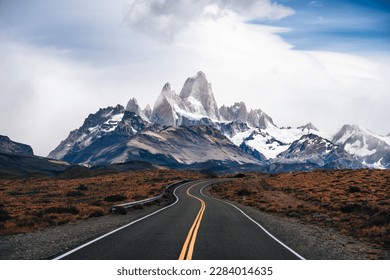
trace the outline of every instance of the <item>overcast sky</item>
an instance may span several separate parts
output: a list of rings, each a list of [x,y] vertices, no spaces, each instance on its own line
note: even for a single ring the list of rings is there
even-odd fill
[[[244,101],[249,108],[260,108],[271,116],[278,126],[297,126],[311,121],[321,130],[336,132],[344,123],[358,124],[380,134],[390,134],[390,1],[325,0],[321,1],[283,0],[275,2],[268,0],[237,1],[233,0],[65,0],[0,0],[0,134],[32,146],[36,154],[45,156],[67,137],[70,131],[79,127],[87,116],[100,108],[120,104],[125,105],[131,97],[136,97],[143,108],[147,104],[153,105],[165,83],[169,81],[176,92],[180,92],[186,78],[202,70],[211,83],[218,105],[231,105],[236,101]]]

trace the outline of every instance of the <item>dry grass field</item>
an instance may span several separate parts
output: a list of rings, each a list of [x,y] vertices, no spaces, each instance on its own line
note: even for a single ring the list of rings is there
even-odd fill
[[[9,180],[0,180],[0,235],[23,233],[47,227],[54,226],[109,214],[110,208],[113,204],[135,201],[160,195],[167,185],[185,179],[196,179],[202,176],[196,173],[167,170],[148,171],[125,172],[78,179],[62,179],[44,178]]]
[[[372,258],[380,258],[381,251],[390,249],[390,170],[367,170],[320,171],[279,174],[250,173],[234,181],[214,186],[210,191],[212,195],[233,201],[281,216],[299,219],[303,222],[337,230],[341,233],[375,245],[378,251],[372,251]],[[205,177],[198,173],[168,170],[151,170],[108,174],[74,179],[48,178],[38,178],[7,180],[0,180],[0,235],[22,233],[109,214],[111,205],[138,200],[159,195],[167,185],[185,179],[199,179]]]
[[[352,236],[375,245],[378,249],[390,250],[390,170],[367,170],[318,171],[283,174],[248,174],[244,177],[232,182],[214,187],[211,191],[212,195],[225,199],[238,202],[245,205],[254,207],[260,210],[284,216],[296,218],[304,222],[319,225],[325,227],[331,227],[343,234]],[[372,252],[373,258],[377,257],[377,252]]]

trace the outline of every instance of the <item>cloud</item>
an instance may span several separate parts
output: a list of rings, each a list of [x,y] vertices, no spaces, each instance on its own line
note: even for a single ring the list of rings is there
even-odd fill
[[[374,60],[343,53],[296,50],[280,36],[281,32],[288,32],[288,29],[255,24],[247,24],[247,20],[253,18],[281,18],[289,15],[293,10],[267,1],[221,1],[214,0],[186,1],[153,1],[122,0],[122,5],[112,7],[102,0],[80,2],[75,0],[61,2],[61,9],[50,10],[47,0],[38,0],[28,7],[31,15],[36,15],[43,10],[51,14],[49,18],[32,16],[24,20],[20,13],[16,18],[12,12],[0,24],[0,51],[2,58],[0,66],[0,134],[5,134],[18,141],[31,144],[38,155],[46,155],[75,128],[79,127],[87,116],[102,107],[124,104],[132,97],[136,97],[141,105],[153,104],[165,83],[170,82],[176,91],[180,91],[186,78],[201,70],[205,72],[212,85],[219,106],[243,100],[250,108],[260,108],[272,116],[279,126],[299,125],[311,121],[322,130],[334,131],[344,123],[358,123],[374,131],[387,134],[390,102],[390,77],[389,56],[379,56]],[[8,5],[17,12],[22,2],[9,0]],[[161,40],[165,35],[169,40]]]
[[[170,40],[176,36],[181,30],[185,28],[191,23],[206,17],[219,18],[225,16],[230,13],[234,13],[243,20],[260,19],[280,19],[295,13],[292,9],[272,2],[268,0],[250,0],[246,1],[224,0],[153,0],[149,1],[139,0],[132,0],[126,6],[124,14],[124,23],[128,26],[135,30],[154,35]]]
[[[354,55],[332,52],[296,51],[278,36],[279,29],[257,25],[247,25],[231,15],[217,21],[205,20],[192,25],[175,40],[182,51],[192,52],[174,63],[176,69],[186,69],[186,64],[196,66],[205,71],[213,85],[215,95],[219,103],[231,104],[236,101],[244,100],[251,108],[261,108],[272,116],[280,126],[299,125],[312,120],[322,129],[334,131],[344,123],[359,123],[375,129],[386,130],[384,120],[390,117],[389,113],[382,104],[390,104],[390,84],[389,67],[384,64]],[[367,107],[362,106],[366,101]],[[376,122],[373,121],[375,115]]]
[[[0,52],[3,57],[0,67],[0,87],[1,91],[0,114],[1,123],[0,134],[9,136],[14,140],[32,145],[36,154],[45,156],[62,140],[68,135],[70,131],[80,126],[87,115],[101,107],[105,107],[126,102],[122,97],[127,94],[128,86],[124,77],[120,77],[120,69],[97,69],[92,66],[70,59],[65,52],[50,48],[39,48],[32,45],[1,41]]]

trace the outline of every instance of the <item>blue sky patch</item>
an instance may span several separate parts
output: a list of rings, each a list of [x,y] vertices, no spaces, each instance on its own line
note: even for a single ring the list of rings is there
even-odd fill
[[[279,34],[297,49],[306,50],[321,50],[355,52],[383,52],[390,51],[390,1],[383,1],[379,0],[371,1],[354,1],[346,0],[336,1],[332,0],[322,1],[310,1],[280,0],[279,3],[292,8],[295,10],[295,14],[277,21],[260,21],[254,20],[250,23],[259,24],[270,24],[276,26],[290,28],[289,32]]]

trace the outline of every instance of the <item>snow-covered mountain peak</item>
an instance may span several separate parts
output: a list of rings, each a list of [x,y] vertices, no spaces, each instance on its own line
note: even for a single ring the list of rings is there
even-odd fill
[[[261,129],[265,129],[271,126],[273,127],[277,127],[276,126],[273,121],[273,119],[260,109],[253,109],[249,112],[248,117],[248,123],[253,127],[257,127]]]
[[[386,142],[385,137],[380,136],[361,126],[355,124],[351,125],[349,124],[345,124],[334,137],[333,140],[336,143],[344,143],[349,140],[351,141],[352,139],[372,137],[377,138],[383,141]]]
[[[333,142],[340,145],[349,153],[353,155],[360,160],[366,165],[370,167],[381,168],[390,168],[390,141],[389,137],[382,136],[374,133],[367,129],[357,125],[344,125],[337,134],[333,137]]]
[[[314,164],[318,166],[335,169],[344,168],[362,168],[362,165],[357,161],[341,147],[315,134],[307,134],[302,136],[299,140],[294,141],[286,151],[278,155],[279,162],[290,163],[294,163],[299,162],[309,164]]]
[[[176,112],[176,108],[179,108],[181,104],[181,100],[171,88],[171,85],[168,83],[166,83],[163,88],[158,98],[155,103],[154,108],[151,115],[151,120],[153,123],[157,123],[168,126],[176,126],[178,118]]]
[[[126,107],[126,111],[128,111],[136,113],[140,110],[140,108],[136,99],[137,98],[131,98],[128,102]]]
[[[192,113],[200,113],[204,110],[208,118],[215,120],[220,120],[219,110],[216,102],[214,96],[211,85],[208,81],[204,73],[200,71],[196,76],[187,79],[179,95],[182,100],[185,104],[188,110]]]
[[[309,170],[316,168],[361,168],[365,166],[377,168],[390,168],[390,136],[381,136],[357,125],[344,125],[336,135],[320,131],[311,123],[295,128],[278,127],[269,115],[260,109],[249,109],[244,102],[237,102],[230,106],[223,106],[218,109],[211,86],[203,72],[198,72],[195,76],[188,78],[179,94],[174,91],[169,82],[163,86],[152,110],[148,105],[143,111],[135,98],[130,99],[125,109],[120,105],[99,110],[94,114],[90,114],[81,127],[73,131],[55,150],[50,153],[50,157],[78,162],[102,164],[132,160],[147,159],[154,163],[173,164],[191,164],[216,160],[230,162],[266,165],[269,171]]]
[[[306,125],[298,127],[298,129],[300,129],[304,132],[306,131],[308,134],[312,131],[320,131],[310,122],[306,124]]]
[[[220,115],[224,120],[229,121],[239,121],[246,122],[248,118],[248,115],[247,108],[244,102],[237,102],[230,106],[230,107],[223,105],[219,110]]]
[[[63,159],[64,157],[69,151],[83,149],[87,147],[97,139],[101,138],[105,135],[112,133],[117,128],[119,124],[122,120],[125,114],[125,109],[122,105],[118,105],[115,107],[111,107],[103,108],[94,114],[90,114],[85,120],[83,124],[80,128],[70,132],[69,136],[63,141],[60,144],[57,148],[50,153],[48,157],[56,159]]]
[[[172,91],[170,83],[166,83],[163,87],[162,91],[165,92],[171,92]]]
[[[139,106],[137,101],[136,98],[133,98],[129,100],[126,107],[126,111],[132,112],[139,116],[144,120],[148,122],[150,122],[150,117],[147,116],[143,110],[141,110],[140,106]]]
[[[187,123],[195,124],[198,122],[207,123],[206,119],[216,121],[220,120],[217,104],[214,98],[210,83],[208,82],[204,73],[200,72],[195,76],[187,79],[179,96],[173,91],[169,83],[165,84],[156,102],[152,113],[151,120],[153,122],[169,126],[178,126]]]

